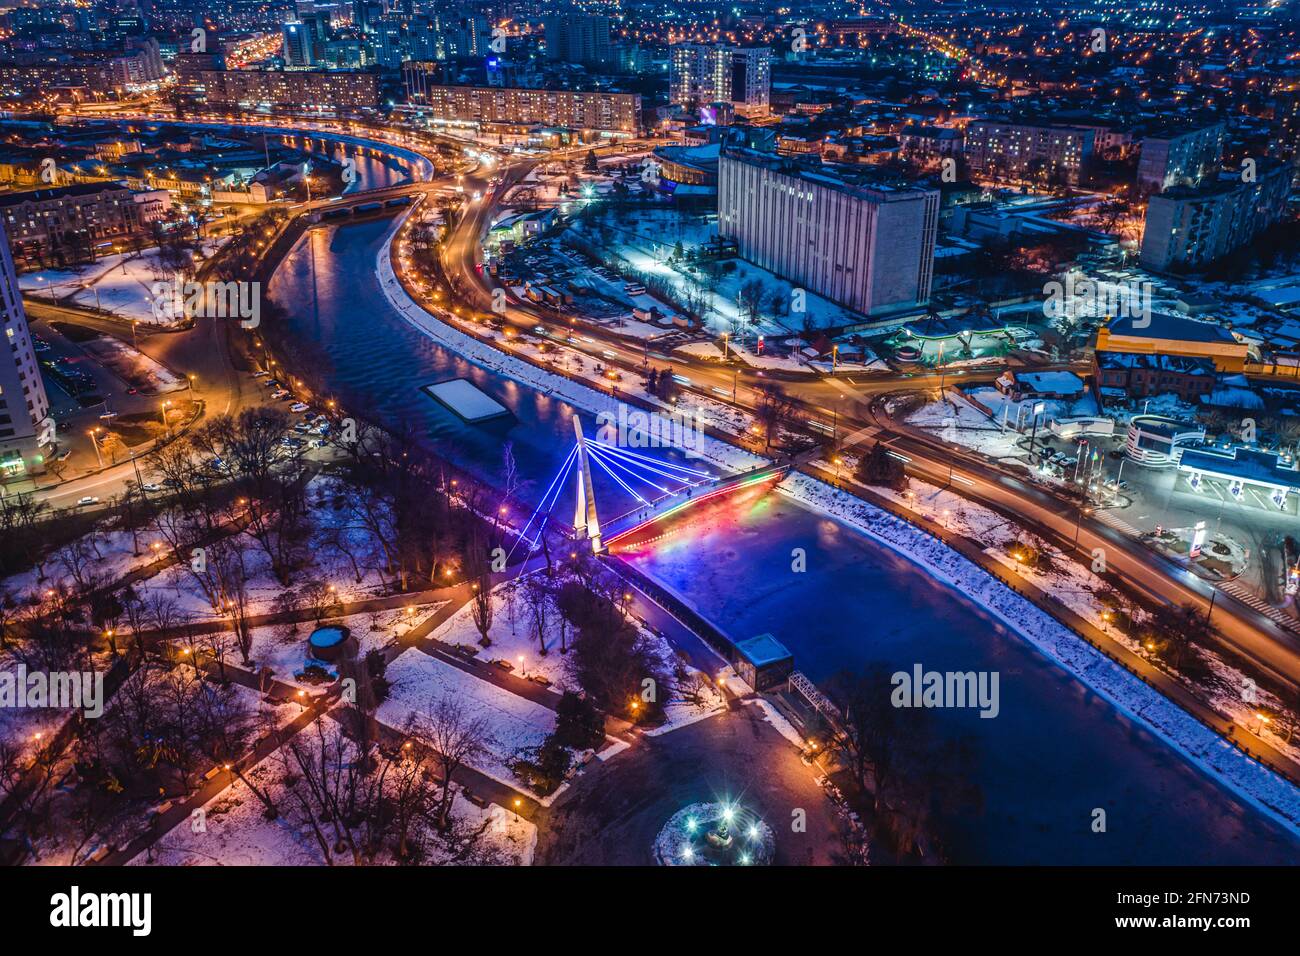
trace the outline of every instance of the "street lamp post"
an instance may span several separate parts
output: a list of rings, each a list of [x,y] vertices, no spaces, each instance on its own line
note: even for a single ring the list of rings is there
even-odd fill
[[[103,467],[102,457],[94,429],[87,432],[91,439],[96,455],[99,467]]]

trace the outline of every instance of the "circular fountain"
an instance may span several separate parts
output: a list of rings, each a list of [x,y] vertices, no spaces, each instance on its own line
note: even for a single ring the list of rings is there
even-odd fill
[[[674,814],[662,829],[656,839],[654,849],[657,862],[661,865],[745,866],[771,864],[776,840],[773,831],[756,813],[738,804],[722,802],[692,804]]]

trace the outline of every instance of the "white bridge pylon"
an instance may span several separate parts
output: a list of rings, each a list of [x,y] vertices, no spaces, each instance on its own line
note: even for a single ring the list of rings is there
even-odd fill
[[[573,421],[577,442],[577,452],[579,471],[577,478],[577,495],[574,524],[576,535],[591,539],[593,552],[599,554],[603,549],[600,528],[597,514],[587,445],[579,416],[574,414]]]

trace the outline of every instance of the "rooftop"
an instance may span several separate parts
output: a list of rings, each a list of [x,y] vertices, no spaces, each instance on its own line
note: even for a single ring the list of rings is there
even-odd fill
[[[129,192],[128,188],[121,182],[95,182],[56,187],[51,187],[0,194],[0,207],[7,207],[29,202],[41,202],[71,197],[94,195],[107,191],[118,191]]]
[[[1121,316],[1114,319],[1105,327],[1111,335],[1185,342],[1239,344],[1229,329],[1215,323],[1199,321],[1166,313],[1153,313],[1144,317]]]
[[[757,667],[779,662],[791,658],[791,652],[770,633],[765,633],[736,643],[737,650],[752,664]]]

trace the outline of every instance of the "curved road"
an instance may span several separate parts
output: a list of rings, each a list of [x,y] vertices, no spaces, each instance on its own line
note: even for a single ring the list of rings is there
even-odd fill
[[[781,382],[807,413],[815,413],[823,423],[838,422],[840,435],[855,438],[855,444],[883,441],[910,459],[907,471],[939,487],[955,482],[951,490],[1030,524],[1038,532],[1091,559],[1095,548],[1103,550],[1107,568],[1154,602],[1193,606],[1212,614],[1213,624],[1226,645],[1281,680],[1300,686],[1300,638],[1263,614],[1113,528],[1078,511],[1078,506],[994,465],[967,450],[905,428],[881,412],[876,398],[885,393],[938,387],[953,374],[867,379],[844,376]],[[568,345],[602,361],[636,372],[654,358],[687,375],[690,389],[710,398],[752,408],[763,380],[760,374],[653,352],[653,346],[630,346],[626,340],[596,327],[586,327],[574,338],[565,314],[510,301],[502,317],[518,327],[559,326]],[[533,163],[514,163],[500,170],[501,185],[491,186],[485,173],[467,178],[466,191],[481,189],[484,198],[469,205],[444,246],[442,265],[453,291],[473,310],[491,312],[493,286],[489,277],[479,271],[481,242],[497,202],[512,185],[523,178]],[[997,371],[967,373],[961,381],[992,379]]]

